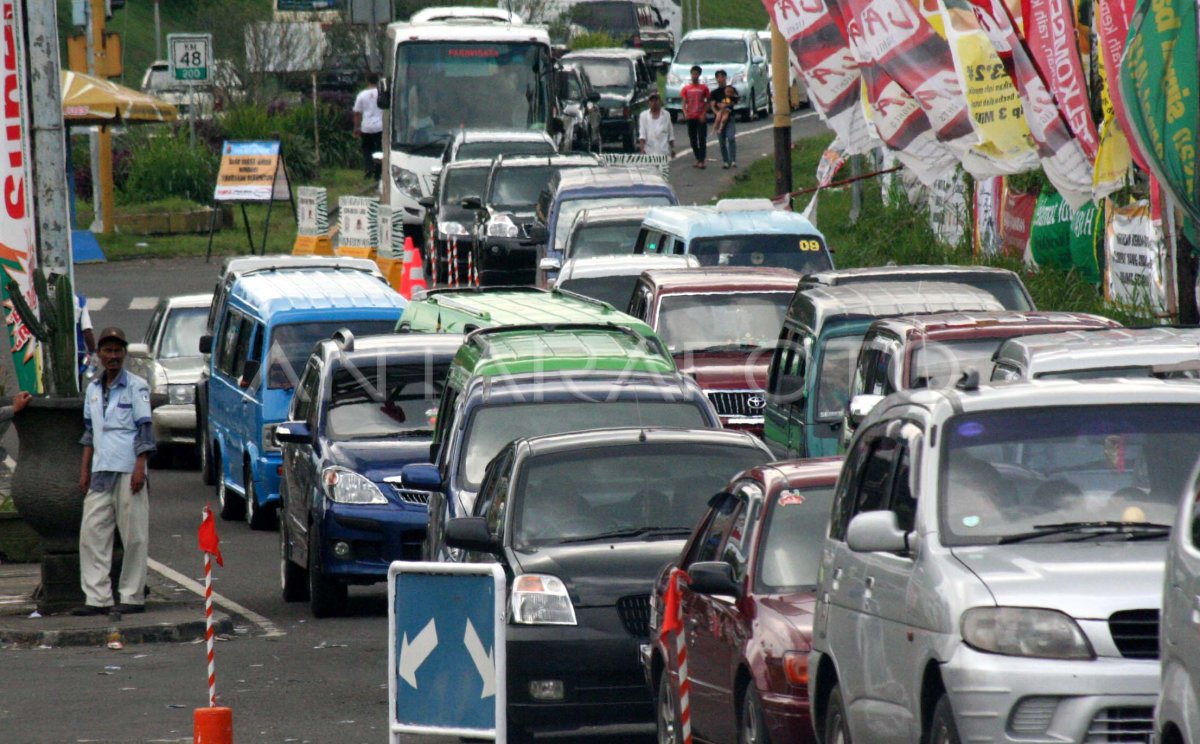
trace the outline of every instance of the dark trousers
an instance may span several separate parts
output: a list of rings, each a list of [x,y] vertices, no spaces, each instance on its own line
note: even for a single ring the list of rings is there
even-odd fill
[[[379,178],[381,173],[381,161],[376,161],[373,156],[375,152],[381,151],[382,141],[382,132],[370,133],[362,132],[360,137],[363,157],[364,161],[364,174],[369,177]]]
[[[691,146],[693,153],[697,161],[705,161],[707,152],[706,148],[707,132],[708,127],[706,118],[688,119],[687,124],[688,133]]]

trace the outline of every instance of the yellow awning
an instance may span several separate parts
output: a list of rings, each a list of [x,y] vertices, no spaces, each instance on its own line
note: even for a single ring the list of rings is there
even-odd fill
[[[168,122],[178,119],[177,110],[173,105],[154,97],[117,84],[82,73],[70,71],[62,71],[62,91],[64,119],[68,123],[81,123],[100,124],[124,122]]]

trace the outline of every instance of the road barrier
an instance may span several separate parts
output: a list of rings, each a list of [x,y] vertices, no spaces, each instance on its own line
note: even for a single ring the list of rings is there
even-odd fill
[[[664,179],[669,178],[670,160],[666,155],[648,155],[637,153],[602,153],[601,158],[611,165],[618,165],[641,166],[657,169],[662,175]]]
[[[201,524],[198,533],[198,546],[204,554],[206,639],[208,697],[208,707],[195,709],[194,714],[194,744],[232,744],[232,709],[216,705],[215,661],[212,588],[212,558],[216,557],[218,565],[223,566],[223,558],[221,554],[213,515],[209,506],[205,505]]]

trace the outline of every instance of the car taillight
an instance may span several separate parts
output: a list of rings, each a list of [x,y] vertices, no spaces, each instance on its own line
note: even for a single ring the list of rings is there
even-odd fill
[[[785,676],[792,685],[806,688],[808,684],[808,652],[790,651],[785,653],[783,659]]]
[[[641,37],[636,35],[632,37],[632,46],[636,48],[641,48]]]

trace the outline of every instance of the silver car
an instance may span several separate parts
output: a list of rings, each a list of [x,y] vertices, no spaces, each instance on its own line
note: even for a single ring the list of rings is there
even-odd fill
[[[195,447],[197,440],[197,421],[195,405],[195,388],[204,367],[204,355],[199,352],[199,340],[205,331],[212,294],[195,294],[160,299],[152,315],[143,342],[129,344],[127,366],[131,372],[145,378],[154,393],[166,396],[166,402],[155,407],[152,414],[154,433],[158,444]]]
[[[1175,529],[1170,541],[1166,563],[1161,631],[1162,678],[1160,695],[1156,709],[1156,730],[1160,744],[1200,744],[1200,645],[1197,641],[1197,631],[1200,626],[1200,503],[1197,499],[1200,482],[1194,482],[1182,494]]]
[[[1158,626],[1167,538],[1181,488],[1188,481],[1200,446],[1200,386],[1185,380],[1052,381],[982,388],[971,374],[956,389],[909,391],[889,396],[867,416],[853,440],[837,488],[822,557],[809,668],[814,727],[822,742],[912,742],[1149,742],[1159,681]]]

